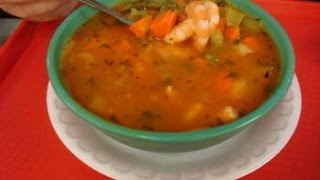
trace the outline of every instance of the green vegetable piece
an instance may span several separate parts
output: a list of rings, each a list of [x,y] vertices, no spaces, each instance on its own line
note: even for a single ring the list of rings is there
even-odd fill
[[[205,58],[208,62],[210,64],[215,65],[219,63],[219,59],[215,56],[210,54],[206,54],[205,57]]]
[[[217,48],[222,47],[223,47],[224,41],[224,37],[222,31],[219,29],[216,30],[211,34],[210,39],[212,46]]]
[[[160,8],[161,6],[166,4],[167,3],[166,0],[153,0],[151,1],[146,1],[147,6],[150,8]]]
[[[235,9],[231,7],[227,7],[226,12],[226,18],[227,26],[239,26],[241,22],[245,16],[244,14]]]
[[[250,33],[256,34],[254,33],[260,33],[262,30],[262,25],[260,20],[258,18],[257,20],[249,17],[245,17],[242,22],[241,25],[242,26]]]
[[[131,10],[128,16],[129,19],[133,21],[136,21],[148,15],[148,12],[145,10],[140,10],[140,11],[134,8],[131,8]]]

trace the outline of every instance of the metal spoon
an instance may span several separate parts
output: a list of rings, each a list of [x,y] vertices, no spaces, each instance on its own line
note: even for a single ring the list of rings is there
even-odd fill
[[[125,16],[118,12],[105,5],[102,4],[95,0],[77,0],[85,4],[101,11],[117,19],[125,24],[129,25],[133,23],[132,21]]]

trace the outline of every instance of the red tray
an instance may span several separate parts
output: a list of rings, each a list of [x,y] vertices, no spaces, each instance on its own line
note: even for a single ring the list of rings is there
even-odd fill
[[[72,155],[64,146],[56,135],[49,121],[46,106],[46,92],[48,81],[45,64],[48,44],[54,32],[60,21],[44,23],[33,23],[24,21],[4,46],[0,48],[0,179],[109,179],[88,167]],[[302,112],[298,127],[294,135],[287,145],[275,158],[258,170],[242,179],[320,179],[320,174],[318,170],[320,166],[320,116],[318,112],[320,105],[320,84],[318,79],[320,74],[320,59],[318,54],[320,50],[320,15],[320,4],[309,2],[305,2],[256,0],[256,2],[272,14],[284,27],[292,41],[295,49],[297,60],[297,67],[296,72],[302,89]]]

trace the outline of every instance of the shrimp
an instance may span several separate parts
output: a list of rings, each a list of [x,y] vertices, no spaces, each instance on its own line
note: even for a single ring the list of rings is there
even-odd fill
[[[177,25],[164,37],[164,41],[170,44],[178,43],[188,39],[188,38],[192,37],[194,46],[200,51],[204,49],[209,39],[210,33],[214,31],[217,27],[220,19],[218,7],[215,3],[207,0],[200,1],[193,1],[189,3],[186,7],[185,11],[187,15],[187,19]]]
[[[173,44],[181,42],[189,38],[193,35],[193,27],[192,20],[190,19],[186,19],[186,20],[182,22],[178,25],[174,27],[172,31],[167,34],[164,38],[165,42],[170,43],[168,44]]]

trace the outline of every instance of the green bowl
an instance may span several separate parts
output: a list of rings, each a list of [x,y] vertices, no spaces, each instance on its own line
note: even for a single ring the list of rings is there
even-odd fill
[[[240,9],[254,17],[259,17],[278,47],[281,59],[281,68],[280,81],[276,89],[272,95],[267,101],[254,111],[243,117],[231,123],[217,127],[208,129],[189,132],[176,132],[171,133],[163,132],[154,132],[132,129],[108,121],[90,112],[75,101],[64,86],[60,72],[60,61],[64,46],[69,37],[85,22],[91,17],[95,15],[97,11],[87,6],[83,6],[72,13],[59,27],[55,33],[49,48],[47,58],[47,67],[49,78],[56,93],[63,102],[76,114],[82,119],[114,139],[130,146],[146,150],[168,152],[180,152],[196,150],[216,144],[231,137],[242,130],[260,119],[276,106],[286,93],[291,83],[294,73],[295,60],[294,53],[291,43],[282,27],[278,24],[274,18],[251,1],[235,0],[231,0],[231,3]],[[117,0],[104,2],[109,5],[116,2]]]

